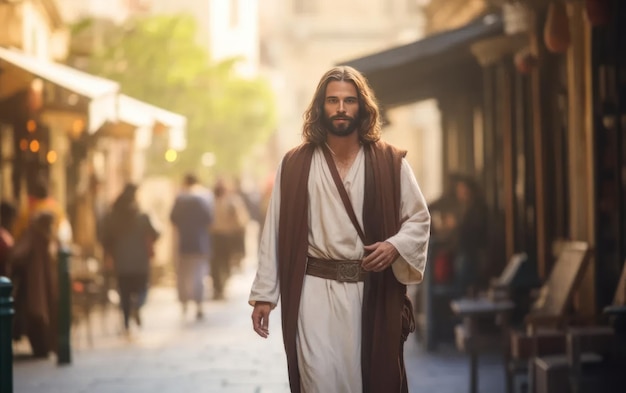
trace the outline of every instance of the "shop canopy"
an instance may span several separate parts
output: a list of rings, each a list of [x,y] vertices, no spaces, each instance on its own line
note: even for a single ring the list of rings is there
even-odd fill
[[[8,67],[12,71],[18,70],[49,83],[64,90],[68,93],[62,96],[71,97],[73,93],[83,99],[86,103],[85,108],[81,110],[86,112],[86,126],[88,133],[94,133],[107,121],[117,121],[117,94],[119,90],[119,84],[113,81],[92,75],[62,64],[40,59],[23,53],[19,51],[0,47],[0,68],[6,72]],[[19,72],[4,79],[5,82],[13,84],[15,88],[25,88],[31,81],[19,76]],[[79,100],[69,99],[61,104],[68,110]],[[81,111],[78,106],[75,111]]]
[[[145,147],[150,143],[152,133],[167,132],[168,147],[177,150],[183,150],[186,146],[186,131],[187,121],[186,117],[128,96],[121,93],[119,96],[119,121],[133,125],[138,129],[137,141],[140,146]],[[147,134],[146,135],[146,131],[151,131]]]
[[[364,74],[373,88],[380,103],[386,107],[390,107],[435,97],[444,89],[456,86],[460,83],[471,83],[471,71],[480,68],[470,50],[471,44],[479,40],[504,33],[501,15],[489,14],[460,28],[432,35],[412,43],[344,62],[338,64],[352,66]]]

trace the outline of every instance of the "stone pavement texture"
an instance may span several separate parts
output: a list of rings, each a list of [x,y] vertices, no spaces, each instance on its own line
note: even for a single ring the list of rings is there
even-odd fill
[[[281,393],[289,391],[278,313],[273,313],[270,323],[271,336],[266,340],[259,338],[251,329],[250,313],[251,308],[247,303],[248,292],[254,275],[254,268],[248,267],[243,273],[234,275],[229,284],[227,299],[219,302],[207,301],[204,320],[198,321],[194,319],[195,310],[191,307],[187,316],[183,317],[173,287],[153,287],[142,315],[143,327],[134,331],[129,338],[119,334],[119,316],[116,308],[93,318],[93,344],[88,345],[84,326],[79,326],[73,331],[72,364],[58,367],[54,359],[34,360],[21,356],[28,347],[19,342],[15,348],[14,379],[14,393],[213,393]],[[451,348],[445,348],[433,354],[422,352],[413,334],[406,345],[406,361],[411,393],[459,393],[467,391],[468,374],[467,357]],[[479,391],[493,393],[504,392],[504,377],[501,364],[496,358],[481,359]]]

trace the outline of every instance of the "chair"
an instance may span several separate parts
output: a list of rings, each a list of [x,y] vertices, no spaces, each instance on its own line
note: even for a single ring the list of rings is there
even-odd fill
[[[604,308],[603,314],[612,320],[612,326],[584,326],[568,328],[565,334],[565,352],[536,358],[534,362],[535,374],[537,378],[537,392],[563,393],[594,392],[598,391],[607,392],[615,392],[622,391],[626,379],[623,373],[626,363],[626,263],[623,268],[614,298],[613,304]]]
[[[522,273],[527,265],[528,261],[528,257],[526,253],[517,253],[512,256],[503,270],[500,276],[491,281],[491,287],[494,288],[501,289],[505,288],[509,288],[518,280],[519,280]]]
[[[533,392],[535,383],[533,362],[535,357],[564,352],[565,348],[565,341],[564,328],[568,323],[568,309],[571,305],[573,296],[581,281],[589,261],[590,249],[586,242],[574,241],[568,241],[563,243],[558,257],[547,280],[540,289],[538,298],[534,302],[529,312],[524,319],[523,330],[512,330],[509,335],[509,345],[506,371],[507,379],[507,391],[512,393],[515,376],[522,372],[528,371],[528,385]]]
[[[463,318],[463,325],[458,325],[455,330],[457,346],[460,350],[467,352],[470,357],[470,391],[475,393],[477,381],[477,357],[479,352],[495,348],[502,350],[505,367],[507,392],[512,392],[514,379],[517,374],[528,369],[529,363],[538,353],[562,351],[565,347],[565,340],[562,333],[555,333],[554,328],[560,327],[566,320],[566,312],[575,291],[581,280],[589,259],[589,245],[583,242],[567,241],[562,244],[556,261],[548,278],[539,291],[539,296],[533,303],[522,324],[526,331],[509,330],[509,315],[515,304],[509,299],[501,297],[474,299],[461,299],[453,301],[451,305],[454,312]],[[500,320],[500,334],[496,334],[492,331],[480,331],[483,327],[479,321],[487,319]],[[515,265],[524,266],[513,258],[508,267],[504,270],[501,278],[508,278]],[[552,327],[551,331],[546,331],[545,327]]]
[[[455,314],[463,318],[463,323],[456,326],[454,330],[457,349],[469,353],[470,371],[470,389],[473,393],[476,389],[477,379],[478,353],[495,348],[501,348],[505,338],[501,334],[505,329],[493,335],[495,324],[491,323],[487,326],[481,323],[486,320],[493,320],[495,316],[499,316],[499,327],[505,327],[508,323],[508,313],[515,308],[515,293],[522,288],[530,288],[534,283],[533,275],[529,266],[527,254],[523,253],[512,255],[500,276],[491,280],[490,286],[487,296],[476,298],[455,299],[451,303],[451,308]]]
[[[510,300],[516,305],[511,315],[511,323],[519,323],[528,312],[530,308],[531,297],[529,294],[534,290],[540,287],[540,282],[535,268],[530,262],[526,253],[517,253],[511,257],[499,277],[492,279],[487,292],[487,296],[494,301],[506,299]]]

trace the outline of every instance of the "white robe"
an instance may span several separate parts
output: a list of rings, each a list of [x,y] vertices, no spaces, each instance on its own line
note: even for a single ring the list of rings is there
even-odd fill
[[[361,362],[361,310],[363,290],[363,283],[344,283],[306,275],[303,283],[296,338],[302,391],[308,393],[327,392],[362,393]],[[313,155],[308,183],[309,201],[309,245],[308,252],[311,256],[324,259],[351,260],[363,259],[364,253],[363,245],[345,209],[322,151],[318,148]],[[426,203],[409,164],[403,159],[401,170],[401,228],[399,233],[386,240],[396,247],[400,256],[392,265],[393,272],[401,283],[412,284],[421,282],[424,270],[430,229],[430,217]],[[277,246],[280,205],[280,167],[276,178],[259,249],[258,269],[249,299],[251,305],[256,301],[266,301],[276,305],[279,300],[279,289],[277,259]],[[351,168],[343,180],[358,220],[362,227],[365,154],[362,147]]]

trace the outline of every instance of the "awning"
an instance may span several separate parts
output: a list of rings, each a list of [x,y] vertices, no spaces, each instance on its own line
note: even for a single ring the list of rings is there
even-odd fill
[[[137,147],[142,149],[148,147],[152,141],[152,132],[155,120],[151,110],[148,104],[142,102],[123,95],[118,95],[118,114],[117,121],[108,121],[98,130],[98,135],[116,138],[127,139],[134,139]]]
[[[115,121],[117,117],[117,101],[116,97],[119,90],[119,84],[113,81],[92,75],[62,64],[40,59],[18,51],[0,47],[0,68],[4,70],[7,66],[19,69],[30,75],[41,79],[86,99],[88,103],[87,118],[87,129],[90,133],[94,132],[107,121]],[[21,82],[26,88],[28,81],[12,76],[10,83],[16,84]]]
[[[119,121],[134,125],[141,133],[140,138],[137,142],[142,146],[146,146],[144,130],[148,129],[153,132],[158,132],[164,129],[168,134],[168,147],[180,151],[186,147],[186,129],[187,121],[186,117],[181,115],[122,94],[119,97]]]
[[[470,50],[470,45],[477,40],[504,33],[501,15],[489,14],[460,28],[433,35],[412,43],[341,63],[338,65],[346,65],[354,67],[365,75],[373,88],[380,103],[386,107],[394,106],[434,97],[444,88],[458,86],[458,83],[474,83],[470,75],[479,67]]]

